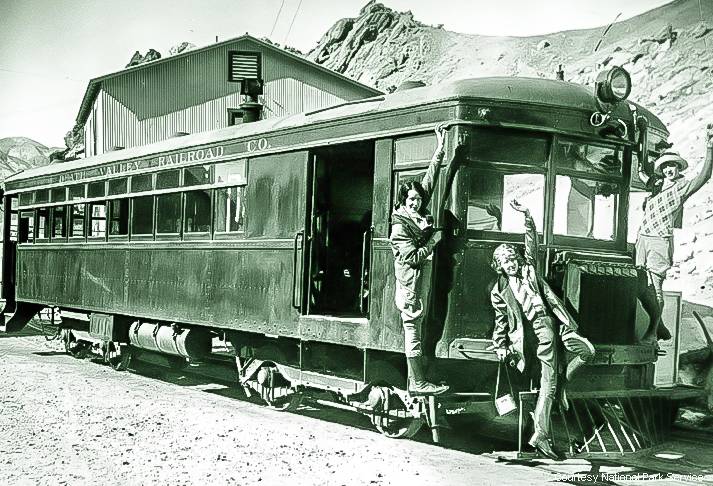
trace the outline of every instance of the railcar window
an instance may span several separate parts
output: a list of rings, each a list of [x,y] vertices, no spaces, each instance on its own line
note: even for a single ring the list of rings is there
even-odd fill
[[[119,195],[127,193],[127,179],[122,179],[109,180],[108,195]]]
[[[90,204],[90,237],[104,237],[106,234],[106,204],[104,201],[99,203],[94,203]]]
[[[85,196],[85,184],[80,184],[78,185],[74,185],[69,187],[69,199],[70,201],[78,199],[83,199]]]
[[[129,208],[129,199],[118,199],[110,201],[110,212],[109,235],[128,235]]]
[[[34,202],[34,193],[32,192],[27,192],[25,193],[21,193],[19,197],[19,202],[21,206],[32,205]]]
[[[543,166],[548,159],[551,136],[525,131],[507,130],[488,128],[477,128],[471,130],[468,140],[469,148],[469,157],[474,160],[486,162],[499,162]]]
[[[245,158],[240,160],[227,162],[217,164],[214,166],[216,183],[229,183],[232,185],[245,185],[247,182],[247,166]]]
[[[10,199],[10,235],[10,240],[16,242],[18,241],[18,236],[19,216],[17,211],[19,203],[17,196]]]
[[[544,209],[545,176],[541,174],[509,174],[492,171],[479,170],[473,167],[467,167],[464,172],[467,179],[468,194],[467,217],[467,230],[494,231],[513,233],[521,233],[525,231],[523,218],[510,205],[511,199],[516,199],[529,209],[539,230],[543,230]]]
[[[85,218],[86,204],[74,204],[70,206],[70,237],[85,237]]]
[[[89,183],[87,189],[88,197],[91,198],[100,197],[104,197],[106,193],[106,186],[104,181],[100,181],[102,182]]]
[[[142,174],[142,175],[131,176],[131,192],[143,192],[153,190],[153,174]]]
[[[244,187],[229,187],[216,189],[215,230],[218,233],[240,232],[244,226]]]
[[[557,149],[555,152],[555,162],[557,169],[566,169],[594,174],[619,176],[622,172],[623,156],[622,150],[611,147],[594,145],[573,141],[560,140],[557,145]]]
[[[165,189],[174,188],[179,186],[180,172],[180,168],[175,170],[167,171],[156,174],[156,189]]]
[[[394,163],[396,167],[401,167],[410,165],[427,163],[430,161],[436,147],[436,139],[435,134],[422,135],[397,139],[394,143],[395,161]]]
[[[35,191],[35,204],[49,203],[49,192],[48,188],[43,190],[39,190]]]
[[[131,235],[149,235],[153,234],[153,220],[154,196],[143,196],[143,197],[132,198]]]
[[[34,211],[25,211],[20,213],[19,224],[19,243],[30,243],[34,242]]]
[[[67,226],[66,222],[67,218],[67,213],[66,206],[57,206],[52,209],[52,238],[67,238]]]
[[[184,186],[189,186],[209,184],[213,183],[213,177],[212,166],[201,166],[189,167],[184,169]]]
[[[50,234],[50,208],[39,208],[37,211],[37,239],[48,239]]]
[[[593,181],[569,176],[558,175],[556,179],[555,196],[554,234],[561,235],[591,238],[610,241],[616,239],[616,220],[618,209],[620,186],[614,183]]]
[[[52,202],[62,202],[66,201],[66,195],[67,191],[65,187],[61,187],[63,188],[55,188],[51,189],[51,198]]]
[[[172,193],[157,196],[157,225],[156,234],[179,234],[181,227],[181,193]]]
[[[211,210],[211,191],[207,190],[195,191],[186,192],[185,205],[185,218],[184,231],[188,233],[201,233],[210,231]]]

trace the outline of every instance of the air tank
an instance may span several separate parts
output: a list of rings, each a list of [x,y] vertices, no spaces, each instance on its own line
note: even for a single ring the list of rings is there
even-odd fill
[[[132,345],[139,348],[194,360],[199,360],[209,355],[212,348],[212,337],[210,332],[203,329],[183,328],[174,324],[161,324],[136,321],[130,325],[129,338]]]

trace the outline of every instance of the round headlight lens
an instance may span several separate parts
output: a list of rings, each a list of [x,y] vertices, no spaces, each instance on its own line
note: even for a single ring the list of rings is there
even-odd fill
[[[596,80],[595,91],[596,95],[600,102],[611,104],[617,103],[626,99],[629,95],[631,91],[631,78],[627,71],[621,67],[615,66],[609,70],[600,72]]]
[[[631,82],[629,74],[624,70],[620,68],[616,68],[611,71],[610,78],[610,87],[612,95],[619,101],[626,99],[630,93],[631,89]]]

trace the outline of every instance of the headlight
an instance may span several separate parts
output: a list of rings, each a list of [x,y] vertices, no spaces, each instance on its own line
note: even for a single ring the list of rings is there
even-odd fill
[[[607,71],[600,72],[596,79],[595,89],[596,95],[599,100],[604,103],[617,103],[626,99],[629,95],[631,91],[631,79],[629,73],[621,67],[616,66]]]

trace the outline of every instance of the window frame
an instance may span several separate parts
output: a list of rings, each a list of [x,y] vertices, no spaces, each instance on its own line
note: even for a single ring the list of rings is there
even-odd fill
[[[184,240],[193,240],[210,239],[214,232],[214,226],[215,194],[215,190],[212,188],[198,189],[187,191],[182,192],[181,210],[181,230]],[[187,219],[186,215],[188,199],[188,194],[192,192],[200,192],[205,190],[209,195],[209,226],[208,231],[190,232],[186,230]]]
[[[139,193],[137,194],[133,194],[129,197],[130,201],[129,206],[129,240],[138,241],[151,241],[155,239],[156,216],[156,197],[154,194],[146,193]],[[151,221],[151,229],[150,233],[140,233],[138,234],[134,233],[135,200],[139,198],[151,198],[152,202]]]
[[[548,189],[550,193],[550,199],[548,219],[551,223],[549,229],[549,241],[559,248],[618,250],[625,250],[628,230],[627,224],[629,201],[629,187],[630,182],[632,149],[628,146],[621,144],[609,143],[570,136],[555,135],[553,138],[549,165],[550,169],[550,181]],[[615,234],[613,240],[605,240],[581,236],[555,234],[554,229],[554,222],[556,210],[556,182],[557,176],[564,176],[591,182],[599,182],[619,185],[618,200],[614,217],[614,228]],[[620,173],[602,174],[565,168],[558,168],[555,158],[555,151],[561,141],[573,142],[618,150],[622,152],[622,169]]]

